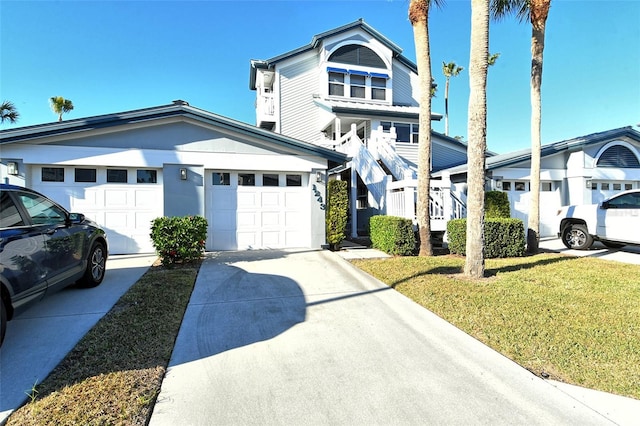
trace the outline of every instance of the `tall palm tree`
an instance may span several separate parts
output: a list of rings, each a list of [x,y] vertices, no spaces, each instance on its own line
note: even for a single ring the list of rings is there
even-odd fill
[[[541,141],[541,88],[546,22],[552,0],[492,0],[491,10],[494,18],[499,19],[509,14],[515,14],[520,21],[529,20],[532,26],[531,51],[532,56],[531,67],[531,87],[530,91],[531,101],[531,166],[530,191],[531,195],[527,234],[527,252],[536,253],[539,248],[540,185]]]
[[[0,105],[0,119],[1,119],[0,123],[3,123],[8,120],[11,124],[16,123],[19,117],[19,114],[13,103],[5,100]]]
[[[74,109],[72,101],[60,96],[55,96],[50,98],[50,102],[52,110],[58,115],[58,121],[62,121],[62,115],[69,112]]]
[[[449,135],[448,106],[448,98],[450,79],[452,77],[458,76],[460,72],[464,70],[464,68],[459,66],[454,62],[447,63],[443,62],[442,65],[442,69],[443,73],[446,78],[445,93],[445,135]]]
[[[464,274],[469,277],[478,278],[484,277],[484,211],[486,135],[486,90],[489,53],[489,0],[471,0],[471,38],[469,72],[469,80],[470,88],[468,112],[468,183],[467,206],[466,255]]]
[[[428,23],[429,9],[431,5],[439,6],[444,0],[410,0],[408,14],[413,30],[420,90],[419,135],[417,204],[416,213],[418,225],[420,243],[419,256],[431,256],[433,252],[431,241],[431,233],[429,209],[431,161],[431,112],[432,80]]]

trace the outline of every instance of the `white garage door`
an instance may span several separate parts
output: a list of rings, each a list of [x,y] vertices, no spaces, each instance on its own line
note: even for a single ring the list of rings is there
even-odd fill
[[[207,173],[206,184],[206,215],[209,225],[207,250],[222,250],[307,247],[310,245],[310,203],[307,189],[308,175],[301,173],[248,172],[216,171]]]
[[[151,220],[163,215],[163,194],[161,182],[161,170],[139,169],[92,168],[84,166],[80,168],[72,167],[43,167],[33,167],[33,188],[51,198],[73,212],[82,213],[102,226],[107,234],[110,254],[153,253],[154,249],[150,237]]]

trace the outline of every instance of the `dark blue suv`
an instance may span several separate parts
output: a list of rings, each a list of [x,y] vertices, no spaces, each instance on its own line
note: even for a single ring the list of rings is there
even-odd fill
[[[70,213],[62,207],[36,191],[12,185],[0,184],[0,290],[1,294],[0,313],[0,346],[4,338],[7,321],[14,317],[16,313],[42,298],[45,294],[49,294],[75,283],[84,287],[94,287],[100,284],[104,278],[107,253],[107,241],[105,233],[97,224],[78,213]]]

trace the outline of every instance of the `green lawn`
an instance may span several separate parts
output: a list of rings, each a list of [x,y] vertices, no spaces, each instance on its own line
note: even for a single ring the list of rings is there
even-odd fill
[[[530,257],[486,260],[487,279],[473,281],[461,275],[465,259],[456,256],[410,257],[353,261],[355,265],[536,374],[569,383],[640,399],[640,266],[588,258],[575,258],[554,254],[542,254]]]

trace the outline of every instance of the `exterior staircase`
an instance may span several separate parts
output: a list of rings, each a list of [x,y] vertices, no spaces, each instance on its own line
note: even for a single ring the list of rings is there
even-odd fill
[[[351,166],[366,185],[369,192],[369,205],[384,214],[411,219],[416,225],[417,179],[417,170],[409,166],[395,151],[395,129],[391,128],[391,132],[384,132],[382,128],[375,129],[366,143],[358,138],[355,123],[349,132],[336,141],[324,141],[324,145],[345,153],[351,157]],[[431,180],[430,203],[431,233],[445,233],[447,220],[466,217],[466,205],[463,194],[454,192],[450,181],[446,175],[442,180]],[[355,211],[356,187],[356,175],[352,173],[352,211]],[[352,237],[357,237],[357,224],[352,220]]]

